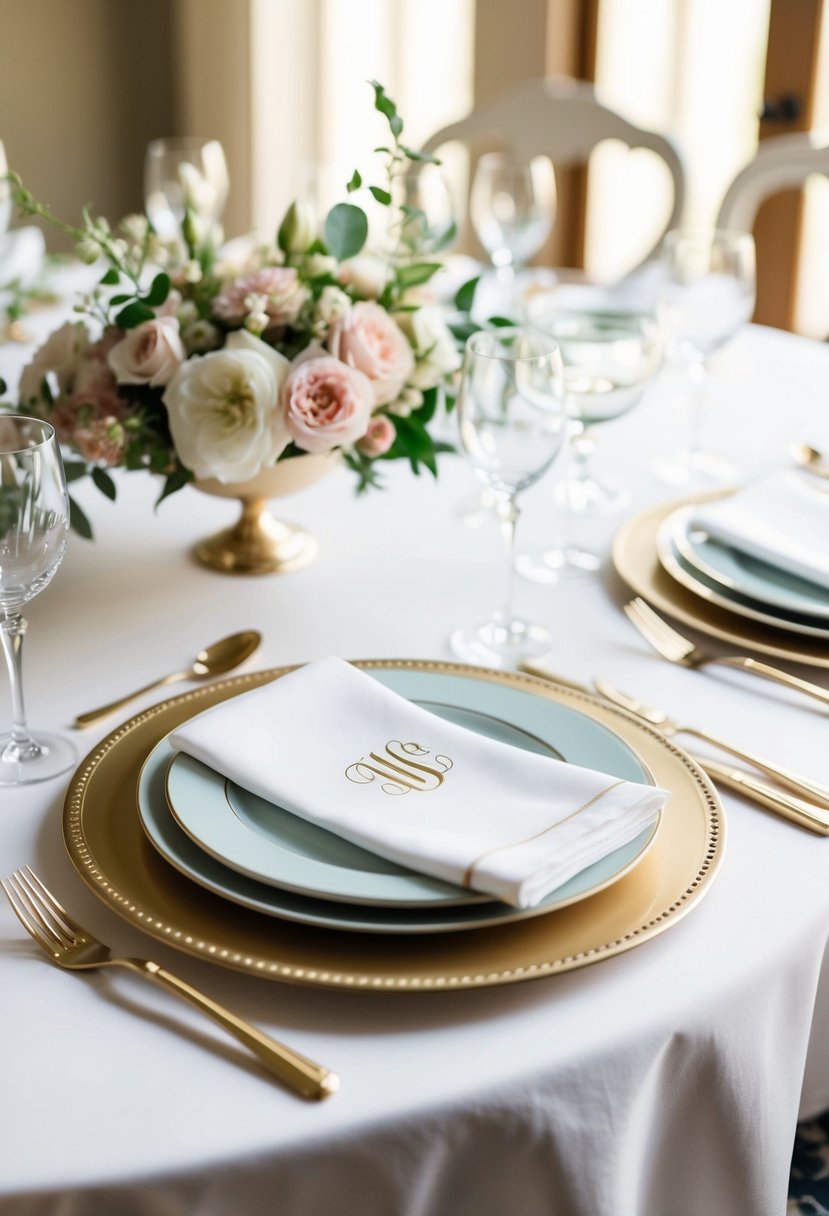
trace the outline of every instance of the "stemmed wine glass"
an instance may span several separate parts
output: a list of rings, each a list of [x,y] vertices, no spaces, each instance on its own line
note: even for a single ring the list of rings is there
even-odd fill
[[[563,359],[570,426],[570,471],[556,485],[556,499],[561,507],[564,536],[559,547],[545,549],[541,555],[521,554],[517,560],[517,571],[533,581],[549,583],[593,573],[602,562],[598,553],[573,543],[572,527],[576,519],[615,512],[629,500],[625,487],[599,480],[592,472],[591,462],[595,446],[593,428],[623,416],[638,403],[659,365],[662,349],[661,332],[655,319],[647,313],[603,310],[584,310],[536,315],[536,325],[558,342]]]
[[[716,229],[699,231],[679,229],[666,234],[661,256],[662,277],[657,290],[657,310],[671,354],[683,362],[691,388],[691,431],[686,449],[670,460],[657,460],[656,472],[665,480],[682,484],[697,476],[716,481],[733,479],[737,470],[721,457],[706,450],[703,440],[704,416],[703,408],[709,392],[709,359],[751,319],[755,302],[755,245],[751,233]]]
[[[69,523],[69,506],[63,467],[53,427],[40,420],[17,415],[0,415],[0,615],[0,640],[10,676],[13,730],[0,738],[0,785],[16,785],[43,780],[60,774],[76,764],[76,748],[63,736],[41,733],[33,737],[27,727],[23,702],[21,657],[26,624],[20,608],[49,583],[63,557]]]
[[[528,328],[506,327],[474,333],[467,341],[458,404],[460,440],[465,453],[498,494],[503,505],[499,517],[506,544],[508,562],[507,583],[503,608],[482,621],[455,631],[449,640],[454,653],[467,661],[498,667],[510,667],[521,659],[545,652],[552,638],[547,628],[516,616],[512,607],[514,535],[519,515],[518,496],[546,472],[562,446],[566,428],[563,364],[558,345],[551,337]]]
[[[392,192],[396,205],[389,210],[390,224],[387,242],[400,261],[443,253],[453,244],[457,231],[454,203],[450,186],[442,166],[434,163],[413,163],[408,170],[395,179]]]
[[[540,250],[552,229],[556,210],[555,176],[551,162],[545,156],[523,161],[503,152],[493,152],[482,155],[475,168],[470,194],[470,216],[475,232],[496,269],[500,293],[507,312],[513,307],[515,272]]]
[[[223,148],[219,141],[186,136],[157,139],[149,143],[146,150],[144,176],[145,203],[147,215],[154,229],[162,239],[171,240],[182,236],[185,219],[188,213],[194,215],[211,230],[218,226],[229,192],[229,177]]]

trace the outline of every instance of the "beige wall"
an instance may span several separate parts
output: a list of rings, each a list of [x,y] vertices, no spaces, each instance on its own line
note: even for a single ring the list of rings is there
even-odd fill
[[[0,131],[9,163],[39,199],[48,202],[60,217],[74,222],[86,201],[111,219],[142,207],[143,151],[150,138],[171,133],[172,115],[170,5],[167,0],[0,0]],[[61,238],[50,237],[51,246],[61,248]]]

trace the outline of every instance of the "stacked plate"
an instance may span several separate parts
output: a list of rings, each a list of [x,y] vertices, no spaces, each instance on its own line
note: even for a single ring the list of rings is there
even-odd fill
[[[673,790],[671,805],[658,824],[567,882],[536,908],[522,912],[491,899],[393,865],[247,792],[169,745],[169,734],[195,714],[227,698],[285,674],[289,669],[252,673],[197,689],[146,710],[115,731],[82,763],[69,786],[64,813],[64,836],[72,862],[96,894],[132,923],[166,943],[216,962],[272,978],[333,986],[438,989],[506,983],[578,967],[634,947],[673,924],[707,891],[721,861],[724,833],[718,800],[705,775],[668,741],[628,715],[589,697],[525,676],[433,662],[379,660],[357,664],[394,691],[446,719],[494,739],[638,782],[652,782]]]
[[[659,527],[656,539],[657,555],[662,566],[677,582],[708,602],[716,605],[739,617],[784,631],[829,641],[829,590],[712,538],[694,522],[694,507],[686,506],[671,512]]]
[[[175,752],[165,738],[150,752],[137,788],[139,812],[146,835],[163,857],[188,877],[222,897],[268,915],[337,930],[392,933],[429,933],[478,928],[537,916],[585,898],[622,877],[639,860],[656,836],[656,824],[564,884],[534,908],[520,911],[486,896],[413,872],[354,845],[241,788],[191,756]],[[651,778],[635,751],[597,724],[568,707],[549,702],[541,704],[514,689],[457,678],[448,689],[445,677],[435,672],[379,671],[374,676],[394,690],[408,689],[411,699],[431,712],[482,735],[531,751],[588,765],[632,781],[649,782]]]

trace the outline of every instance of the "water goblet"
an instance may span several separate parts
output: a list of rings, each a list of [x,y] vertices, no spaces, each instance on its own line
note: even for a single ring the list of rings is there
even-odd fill
[[[470,216],[474,230],[496,269],[500,297],[505,312],[513,309],[515,289],[515,271],[524,265],[540,250],[552,229],[556,210],[555,176],[551,162],[545,156],[522,161],[502,151],[482,155],[475,168],[470,194]]]
[[[219,141],[183,136],[152,140],[146,148],[144,175],[145,204],[147,215],[154,229],[162,239],[171,240],[182,237],[187,215],[194,217],[211,232],[218,226],[229,192],[229,177],[223,148]]]
[[[555,497],[562,510],[562,541],[558,547],[545,549],[541,555],[520,554],[516,563],[519,574],[535,582],[552,583],[593,573],[602,564],[598,552],[574,543],[572,533],[575,520],[616,512],[629,498],[624,487],[597,479],[590,466],[595,447],[592,429],[623,416],[637,404],[660,364],[662,345],[659,326],[651,315],[634,311],[586,310],[570,312],[560,311],[535,316],[538,327],[558,341],[563,361],[570,427],[569,443],[570,471],[557,483]]]
[[[467,341],[457,408],[461,446],[475,469],[481,472],[502,500],[499,520],[507,551],[507,579],[503,607],[484,620],[456,630],[450,637],[451,650],[464,660],[500,668],[513,666],[520,660],[547,651],[552,638],[547,628],[517,616],[513,609],[513,574],[514,538],[519,515],[518,497],[549,468],[562,446],[567,427],[563,366],[557,342],[551,337],[528,328],[506,327],[474,333]]]
[[[35,738],[28,730],[24,709],[21,660],[26,623],[20,608],[49,583],[63,558],[69,523],[69,507],[63,466],[53,426],[41,420],[3,413],[0,417],[0,639],[9,674],[12,706],[12,731],[0,737],[0,786],[18,785],[43,780],[64,772],[76,763],[76,748],[61,735],[38,733]]]
[[[663,480],[682,484],[699,477],[714,481],[732,480],[738,472],[730,462],[706,449],[704,441],[704,407],[709,396],[709,361],[752,317],[755,301],[755,247],[752,235],[742,231],[677,229],[666,235],[661,255],[662,278],[657,289],[657,311],[671,355],[683,364],[691,388],[690,429],[687,447],[672,459],[658,458],[654,469]]]

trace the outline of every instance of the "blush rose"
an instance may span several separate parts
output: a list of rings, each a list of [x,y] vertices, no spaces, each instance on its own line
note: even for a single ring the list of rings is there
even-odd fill
[[[363,373],[371,383],[375,405],[385,405],[395,400],[414,369],[414,357],[411,346],[402,331],[382,307],[371,301],[357,302],[345,315],[335,321],[327,337],[326,345],[334,357]]]
[[[108,355],[108,363],[118,382],[122,384],[147,384],[153,387],[167,385],[187,356],[179,332],[179,321],[173,316],[161,316],[143,323],[128,331],[122,340],[112,347]]]
[[[296,362],[282,389],[282,401],[285,420],[289,432],[297,446],[308,452],[321,453],[339,446],[351,445],[364,436],[369,425],[374,402],[371,383],[363,373],[332,357],[324,356]]]

